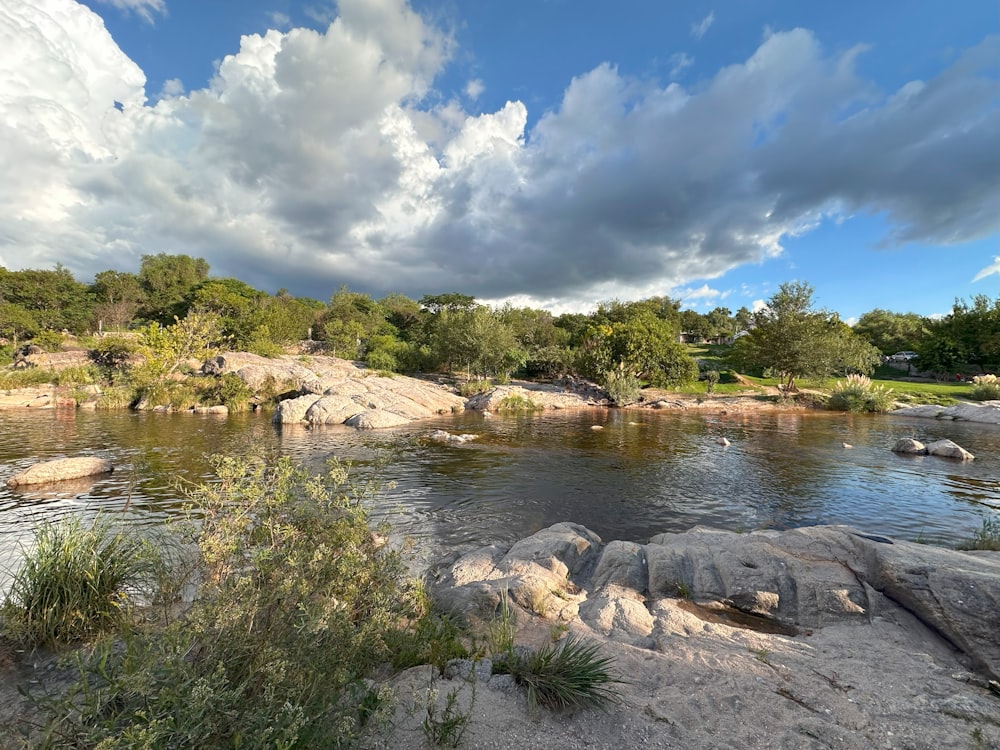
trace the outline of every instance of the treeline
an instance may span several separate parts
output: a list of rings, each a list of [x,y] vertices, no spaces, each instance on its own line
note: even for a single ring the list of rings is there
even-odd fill
[[[662,296],[633,302],[605,301],[593,313],[555,315],[540,309],[486,306],[461,293],[426,295],[417,301],[397,293],[379,299],[341,287],[328,302],[293,296],[283,289],[271,295],[234,278],[213,278],[205,259],[163,253],[143,256],[138,273],[103,270],[90,285],[77,282],[67,269],[9,271],[0,267],[0,334],[9,350],[29,340],[50,349],[58,345],[63,331],[78,335],[132,330],[154,340],[159,329],[190,339],[193,330],[208,347],[275,355],[306,338],[335,356],[366,362],[372,369],[397,372],[438,371],[465,372],[471,377],[509,378],[514,375],[542,378],[569,373],[634,389],[640,381],[657,386],[679,385],[698,377],[698,369],[682,342],[730,343],[735,339],[732,362],[744,372],[769,369],[793,385],[795,376],[871,371],[881,356],[904,350],[919,352],[921,369],[948,371],[965,362],[984,368],[1000,361],[1000,302],[977,296],[971,303],[957,301],[953,313],[940,321],[878,309],[865,314],[852,329],[828,311],[814,309],[809,284],[786,283],[761,311],[716,309],[704,314],[680,309],[681,301]]]

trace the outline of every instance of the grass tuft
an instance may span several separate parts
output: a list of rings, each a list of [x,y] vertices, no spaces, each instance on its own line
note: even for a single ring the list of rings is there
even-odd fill
[[[982,519],[982,527],[969,539],[957,545],[957,549],[966,551],[977,550],[1000,551],[1000,518],[995,518],[987,517]]]
[[[518,683],[526,686],[530,704],[556,710],[591,706],[601,706],[617,698],[612,685],[623,681],[613,675],[611,669],[613,659],[599,655],[599,645],[584,642],[571,636],[559,643],[549,644],[525,655],[511,653],[504,664]]]
[[[135,534],[114,530],[109,522],[100,518],[87,528],[78,519],[40,526],[35,532],[35,544],[14,576],[10,591],[2,606],[5,632],[10,638],[31,647],[53,648],[85,641],[102,634],[127,630],[134,621],[134,595],[141,592],[154,575],[157,555],[148,544]]]

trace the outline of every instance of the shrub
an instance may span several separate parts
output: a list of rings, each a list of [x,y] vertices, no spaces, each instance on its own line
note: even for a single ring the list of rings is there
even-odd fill
[[[366,363],[369,369],[380,371],[388,371],[392,372],[396,371],[398,367],[398,363],[395,357],[389,352],[382,349],[376,349],[368,354],[366,358]]]
[[[475,395],[481,393],[491,390],[493,387],[492,383],[487,379],[478,379],[474,380],[469,380],[459,386],[458,390],[460,395],[467,398]]]
[[[960,550],[983,550],[1000,551],[1000,518],[985,517],[982,521],[982,528],[974,534],[972,538],[961,543],[956,548]]]
[[[224,404],[233,412],[247,411],[254,397],[254,392],[237,374],[229,372],[224,374],[217,378],[206,388],[202,390],[201,397],[203,402],[210,405],[219,404]]]
[[[711,394],[714,390],[715,386],[719,383],[720,377],[720,373],[716,370],[709,370],[704,373],[704,379],[706,383],[706,393]]]
[[[827,403],[830,409],[839,411],[860,412],[877,412],[881,413],[889,410],[895,400],[891,390],[873,384],[867,376],[856,374],[850,374],[842,381],[837,382]]]
[[[1000,400],[1000,378],[992,374],[974,376],[971,397],[975,400],[985,401],[988,400]]]
[[[65,368],[56,373],[53,379],[56,384],[61,386],[80,385],[90,385],[100,382],[101,378],[101,374],[95,366],[91,365],[84,365],[80,366],[73,366]]]
[[[98,340],[90,353],[90,357],[96,364],[107,372],[109,377],[113,377],[127,369],[132,357],[136,354],[136,347],[131,340],[118,336],[105,336]]]
[[[184,619],[81,655],[79,683],[63,700],[50,703],[49,733],[79,747],[123,748],[210,747],[272,748],[277,747],[353,747],[391,708],[385,688],[363,681],[377,667],[391,661],[394,651],[420,658],[437,652],[439,660],[455,652],[453,630],[444,620],[431,621],[423,589],[408,577],[400,553],[382,548],[369,527],[364,506],[378,487],[349,485],[347,466],[333,460],[324,474],[314,476],[285,457],[259,455],[213,458],[218,480],[189,491],[192,518],[189,531],[200,553],[198,596]]]
[[[4,627],[9,636],[32,647],[55,647],[87,640],[99,634],[122,631],[132,626],[135,607],[133,596],[145,589],[155,570],[156,557],[151,547],[136,534],[113,529],[109,522],[99,518],[87,528],[78,520],[42,525],[35,530],[35,548],[28,552],[22,565],[14,576],[10,591],[3,604]]]
[[[585,643],[571,636],[560,643],[549,644],[526,654],[519,654],[516,650],[507,655],[500,665],[512,674],[518,683],[527,687],[529,703],[552,709],[601,705],[616,697],[611,684],[622,682],[611,673],[612,658],[599,656],[599,645]]]
[[[497,405],[496,409],[501,412],[534,411],[544,410],[544,407],[531,400],[531,399],[520,394],[508,394],[501,399]]]
[[[32,343],[48,352],[59,352],[66,338],[65,334],[52,330],[43,330],[32,339]]]
[[[101,409],[125,409],[129,407],[137,401],[138,397],[131,387],[125,386],[115,386],[103,390],[96,403],[96,408]]]
[[[8,369],[0,372],[0,388],[7,389],[14,389],[39,385],[48,384],[54,379],[54,373],[48,370],[32,367],[23,369]]]
[[[640,392],[640,384],[638,378],[623,368],[619,368],[605,373],[603,385],[612,403],[616,406],[625,406],[637,402]]]

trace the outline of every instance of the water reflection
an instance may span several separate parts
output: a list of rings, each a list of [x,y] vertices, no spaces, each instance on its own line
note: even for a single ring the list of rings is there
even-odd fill
[[[245,452],[251,444],[290,455],[318,470],[331,455],[351,461],[362,478],[376,471],[395,486],[384,494],[377,509],[400,533],[414,537],[428,557],[447,549],[515,539],[558,521],[571,520],[589,526],[603,537],[643,541],[661,531],[681,531],[699,523],[736,530],[838,522],[902,538],[922,537],[953,543],[978,530],[983,516],[1000,510],[1000,429],[989,425],[805,412],[692,415],[674,412],[590,410],[487,418],[475,413],[448,416],[387,431],[363,433],[339,425],[314,429],[289,424],[278,429],[255,415],[216,415],[105,413],[62,410],[0,412],[0,482],[36,461],[73,455],[98,455],[114,461],[115,473],[46,488],[0,489],[0,567],[10,560],[14,542],[36,525],[66,514],[86,515],[101,510],[120,511],[129,498],[130,516],[138,523],[157,524],[177,513],[183,498],[177,481],[202,482],[213,476],[207,457],[216,452]],[[978,456],[973,462],[894,455],[888,449],[899,437],[915,437],[925,442],[948,436]],[[478,440],[460,445],[430,441],[425,436],[435,428],[479,435]]]

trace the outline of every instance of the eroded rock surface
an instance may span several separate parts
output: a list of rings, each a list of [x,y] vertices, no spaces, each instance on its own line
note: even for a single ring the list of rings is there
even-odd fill
[[[504,592],[527,610],[566,621],[579,620],[610,639],[653,650],[667,649],[672,638],[690,628],[690,617],[678,611],[677,598],[786,627],[792,632],[844,625],[868,626],[887,613],[904,610],[965,655],[972,667],[995,680],[1000,672],[1000,553],[967,553],[887,539],[840,526],[817,526],[781,532],[769,531],[741,534],[700,527],[684,533],[656,535],[648,544],[615,541],[605,544],[592,532],[577,524],[559,523],[509,547],[490,546],[449,561],[432,573],[433,594],[442,606],[455,613],[491,615]]]
[[[890,412],[890,415],[976,422],[996,424],[1000,424],[1000,401],[987,401],[978,403],[961,403],[945,407],[933,405],[925,405],[902,408]]]

